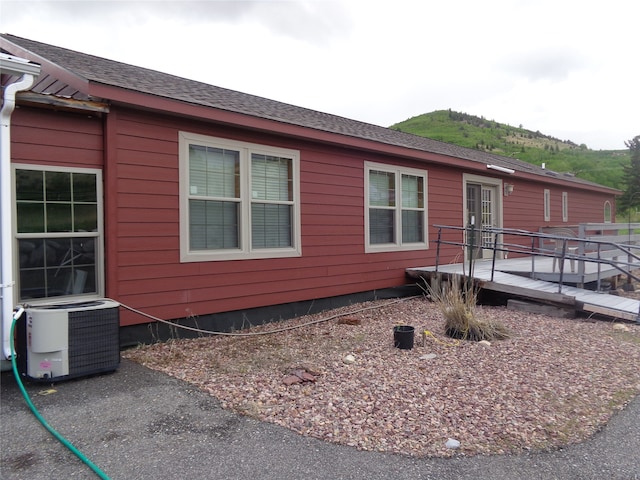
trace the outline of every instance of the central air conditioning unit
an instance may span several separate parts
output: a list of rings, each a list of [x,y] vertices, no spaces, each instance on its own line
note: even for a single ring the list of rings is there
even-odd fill
[[[57,381],[113,371],[118,368],[120,361],[119,336],[119,304],[110,300],[96,300],[85,302],[27,307],[19,322],[17,331],[18,355],[18,364],[22,374],[35,381]]]

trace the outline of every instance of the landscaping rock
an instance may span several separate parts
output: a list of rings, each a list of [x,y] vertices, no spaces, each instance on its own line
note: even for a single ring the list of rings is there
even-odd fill
[[[347,355],[343,358],[343,362],[346,364],[351,364],[355,363],[356,360],[354,356],[350,354],[348,355]]]
[[[446,443],[445,446],[450,449],[457,449],[461,446],[460,441],[459,441],[455,439],[449,438]]]
[[[430,354],[423,355],[419,357],[421,361],[422,360],[431,360],[436,358],[437,356],[437,355],[433,353],[428,353]]]
[[[613,330],[620,331],[629,332],[631,329],[626,325],[619,323],[617,323],[613,325]]]
[[[338,324],[355,325],[361,325],[362,321],[358,318],[350,316],[346,316],[338,319]]]
[[[283,383],[287,386],[290,386],[296,384],[302,383],[303,381],[302,379],[295,375],[288,375],[283,379]]]
[[[314,382],[316,381],[316,377],[307,371],[303,370],[298,370],[293,374],[305,382]]]
[[[297,369],[288,375],[283,379],[283,383],[287,386],[308,382],[312,383],[316,382],[317,378],[315,374],[312,373],[305,369]]]

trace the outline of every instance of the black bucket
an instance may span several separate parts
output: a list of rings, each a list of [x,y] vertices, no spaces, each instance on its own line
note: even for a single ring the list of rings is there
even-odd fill
[[[401,325],[399,326],[395,326],[393,331],[394,333],[394,347],[401,349],[412,349],[414,344],[414,333],[415,329],[413,326]]]

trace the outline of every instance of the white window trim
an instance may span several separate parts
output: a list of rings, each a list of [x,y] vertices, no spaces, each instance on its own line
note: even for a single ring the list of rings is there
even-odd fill
[[[399,251],[422,250],[428,249],[429,242],[428,237],[428,171],[415,169],[386,164],[382,164],[373,162],[365,162],[364,176],[365,184],[365,213],[364,217],[365,241],[365,253],[392,252]],[[395,225],[396,239],[396,243],[378,244],[371,245],[370,241],[369,218],[370,203],[369,205],[369,174],[370,170],[374,170],[395,173],[396,191],[397,198],[396,205]],[[424,217],[423,234],[424,242],[402,243],[401,236],[402,229],[401,180],[402,174],[418,176],[423,178],[424,186]]]
[[[604,202],[603,210],[604,209],[603,213],[603,217],[604,223],[611,223],[612,221],[612,207],[611,202],[607,200],[607,201]],[[607,215],[607,211],[608,209],[608,213]]]
[[[12,196],[13,200],[12,227],[13,241],[15,246],[13,250],[13,261],[14,279],[19,280],[20,271],[19,266],[19,251],[17,247],[18,239],[56,237],[62,238],[85,237],[92,237],[96,239],[94,247],[96,278],[96,293],[90,293],[40,298],[29,298],[28,303],[33,305],[48,304],[78,300],[87,300],[105,297],[104,242],[104,202],[102,170],[98,169],[44,165],[11,163],[11,169]],[[97,221],[97,232],[59,232],[47,234],[43,237],[43,233],[17,233],[16,174],[16,170],[50,171],[55,172],[88,173],[96,175]],[[21,303],[20,294],[20,288],[14,288],[14,304]]]
[[[502,228],[504,224],[504,213],[503,208],[504,202],[504,198],[502,194],[504,186],[502,179],[466,173],[463,173],[462,190],[462,199],[463,203],[461,225],[467,227],[467,217],[468,213],[467,208],[467,187],[468,183],[479,184],[488,187],[495,187],[495,213],[494,226],[498,228]],[[469,248],[463,248],[466,262],[468,256]],[[497,252],[501,259],[503,255],[506,259],[506,252]],[[498,243],[502,244],[503,239],[501,234],[498,238]]]
[[[220,138],[185,132],[179,132],[179,154],[180,236],[180,262],[228,261],[233,260],[298,257],[302,255],[301,238],[300,191],[300,151]],[[240,151],[240,169],[241,175],[240,182],[240,202],[241,206],[240,221],[240,248],[236,249],[202,250],[190,250],[189,232],[189,144],[194,144],[236,150]],[[255,249],[251,247],[250,190],[250,153],[255,153],[292,158],[293,178],[292,247],[284,248],[265,248]]]
[[[568,192],[562,192],[562,218],[563,222],[568,222],[569,215],[568,198]]]
[[[543,204],[544,214],[544,221],[548,223],[551,219],[551,194],[549,189],[544,189],[543,200],[544,206]]]
[[[500,178],[489,177],[473,174],[463,173],[462,191],[463,207],[461,226],[462,225],[466,226],[467,220],[467,183],[473,183],[488,186],[492,186],[496,188],[495,203],[496,217],[495,222],[495,226],[499,228],[503,226],[504,219],[503,212],[503,197],[500,192],[503,192],[503,182]]]

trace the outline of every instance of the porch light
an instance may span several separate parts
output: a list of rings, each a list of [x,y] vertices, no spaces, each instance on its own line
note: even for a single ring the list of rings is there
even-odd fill
[[[509,196],[513,193],[514,187],[514,185],[509,183],[505,183],[504,186],[504,196]]]

